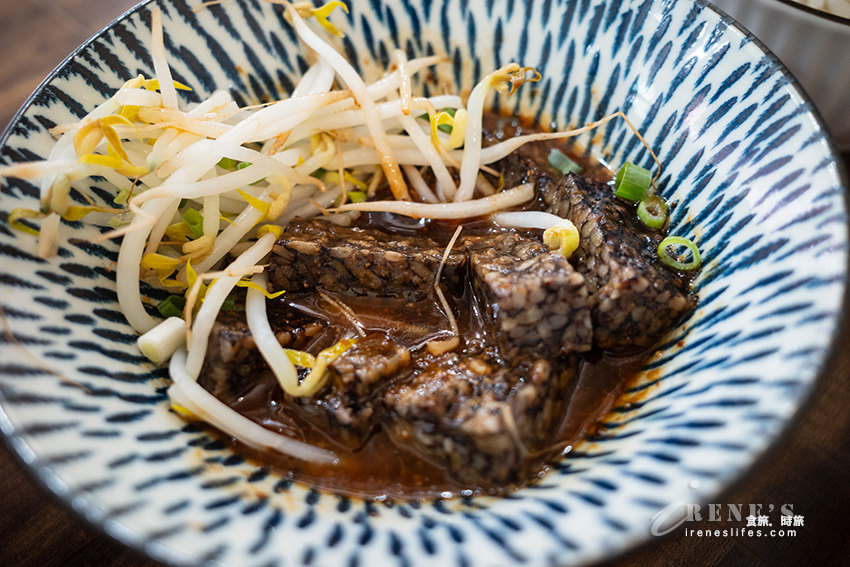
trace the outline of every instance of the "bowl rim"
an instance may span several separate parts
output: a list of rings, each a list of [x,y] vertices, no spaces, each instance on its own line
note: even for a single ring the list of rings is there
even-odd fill
[[[839,353],[844,338],[850,338],[850,277],[844,283],[840,310],[836,318],[835,328],[824,356],[805,392],[800,397],[800,402],[766,446],[752,456],[750,463],[739,470],[713,495],[707,495],[697,503],[704,503],[710,498],[722,498],[742,486],[761,469],[775,459],[780,449],[811,409],[816,392],[826,382],[828,373]],[[3,407],[4,397],[0,393],[0,438],[21,469],[43,494],[48,496],[91,532],[100,536],[104,535],[140,557],[154,560],[170,566],[186,565],[190,567],[197,567],[196,563],[180,563],[176,556],[154,553],[145,543],[123,538],[106,528],[106,519],[93,518],[85,513],[88,503],[83,507],[73,506],[75,495],[71,492],[60,494],[50,482],[54,474],[40,475],[38,466],[28,462],[18,446],[28,444],[19,434],[6,432],[2,426],[7,417]],[[823,138],[843,189],[842,200],[845,212],[850,213],[850,175],[834,139],[820,113],[799,81],[764,43],[733,17],[709,0],[692,0],[695,4],[715,13],[729,26],[740,32],[749,42],[754,44],[768,57],[774,60],[791,81],[786,84],[798,93],[806,110],[814,116],[823,133]],[[60,72],[67,64],[117,24],[160,0],[140,0],[136,5],[120,14],[92,35],[69,54],[41,81],[13,116],[0,135],[0,148],[4,146],[23,115],[32,105],[36,97]],[[643,538],[609,556],[592,561],[587,565],[599,567],[613,567],[626,558],[676,538],[676,530],[660,537]],[[828,20],[850,25],[850,19],[838,16],[797,3],[793,0],[775,0],[781,3]],[[845,273],[850,276],[850,249],[845,256]],[[850,242],[850,216],[845,222],[845,232]],[[3,316],[4,327],[10,328],[7,319]]]

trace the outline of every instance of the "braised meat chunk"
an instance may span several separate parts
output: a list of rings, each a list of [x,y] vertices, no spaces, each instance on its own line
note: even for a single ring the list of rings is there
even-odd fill
[[[696,298],[688,292],[688,280],[660,264],[655,252],[661,236],[644,234],[635,228],[632,214],[616,199],[610,186],[591,182],[574,174],[568,174],[558,184],[549,186],[542,196],[547,211],[572,221],[580,233],[580,246],[574,255],[576,267],[586,277],[592,293],[594,338],[601,348],[645,347],[651,345],[679,319],[696,306]]]
[[[238,404],[240,398],[261,384],[274,409],[276,421],[284,421],[289,417],[301,418],[333,442],[352,449],[361,447],[379,422],[383,412],[380,390],[397,375],[404,373],[410,363],[410,354],[407,349],[397,346],[380,333],[374,333],[362,338],[330,364],[328,382],[318,394],[312,397],[287,395],[280,387],[256,346],[246,324],[237,321],[226,324],[217,323],[211,337],[207,355],[198,383],[226,403]],[[278,342],[284,347],[316,354],[322,349],[333,345],[339,338],[336,331],[320,322],[311,321],[297,327],[285,319],[275,318],[275,326],[283,325],[287,328],[275,329]],[[287,312],[292,321],[299,321],[299,316],[294,312]],[[309,370],[301,368],[300,372],[302,380]]]
[[[204,388],[226,403],[230,403],[252,388],[258,376],[266,373],[271,374],[267,364],[257,348],[248,326],[243,319],[231,314],[223,313],[215,324],[211,333],[204,362],[198,382]],[[333,344],[336,333],[320,322],[305,317],[294,311],[286,310],[277,312],[279,316],[271,318],[276,338],[282,347],[297,350],[315,350],[316,352]]]
[[[450,474],[462,482],[474,486],[484,483],[504,486],[523,482],[534,472],[532,454],[545,448],[552,440],[553,432],[564,411],[567,391],[576,371],[577,358],[569,357],[554,361],[528,358],[512,369],[482,357],[473,357],[449,353],[429,362],[409,380],[400,382],[390,387],[384,397],[389,415],[388,429],[397,443],[408,446],[445,466]]]
[[[537,194],[543,194],[550,190],[558,182],[549,174],[548,170],[541,167],[538,162],[520,153],[513,153],[496,163],[496,168],[501,171],[504,178],[504,187],[515,187],[527,183],[531,183],[535,185]]]
[[[434,274],[441,261],[445,247],[426,237],[395,236],[376,230],[342,227],[321,219],[294,219],[274,247],[270,270],[270,285],[274,290],[311,291],[319,288],[335,292],[343,292],[359,295],[400,296],[407,292],[421,292],[433,285]],[[464,276],[465,256],[462,252],[452,252],[443,267],[442,281],[452,290],[458,289]]]
[[[538,239],[523,237],[511,231],[494,237],[467,240],[472,283],[492,323],[503,357],[510,361],[522,354],[536,354],[542,358],[590,350],[592,346],[592,326],[585,278],[574,269],[560,252],[551,251]]]
[[[364,443],[374,428],[379,424],[383,411],[379,393],[392,379],[406,370],[411,362],[409,350],[398,346],[379,333],[374,333],[360,339],[348,350],[335,359],[329,366],[330,377],[329,382],[320,394],[312,398],[306,397],[291,398],[301,416],[332,440],[352,449],[357,449]]]
[[[406,369],[410,364],[410,352],[405,348],[398,346],[381,333],[372,333],[360,339],[348,350],[334,360],[329,367],[332,381],[336,389],[352,398],[369,396],[389,378]]]

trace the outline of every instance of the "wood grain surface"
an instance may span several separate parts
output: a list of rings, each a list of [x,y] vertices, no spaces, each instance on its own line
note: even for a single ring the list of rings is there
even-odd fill
[[[624,567],[686,566],[727,567],[770,566],[850,566],[850,422],[850,349],[845,347],[850,336],[850,324],[845,317],[837,348],[809,404],[778,445],[726,494],[716,500],[722,504],[762,504],[766,511],[770,505],[790,504],[805,519],[795,538],[705,537],[686,536],[681,529],[609,564]],[[135,553],[85,523],[32,479],[30,475],[6,447],[0,444],[0,566],[39,567],[154,567],[160,564]],[[82,42],[134,5],[136,0],[0,0],[0,127],[4,128],[42,79]],[[710,522],[705,520],[687,529],[742,527],[740,522]]]

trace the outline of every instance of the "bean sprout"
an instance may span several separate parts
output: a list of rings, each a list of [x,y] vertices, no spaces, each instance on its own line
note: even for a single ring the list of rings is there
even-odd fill
[[[112,229],[96,241],[122,236],[116,268],[116,286],[119,305],[129,324],[141,335],[140,348],[156,365],[170,360],[170,397],[175,411],[204,420],[251,447],[275,449],[305,460],[328,463],[335,461],[334,454],[272,432],[233,411],[197,384],[216,319],[233,288],[254,276],[246,298],[248,324],[257,346],[288,396],[314,396],[328,380],[328,366],[357,339],[345,339],[315,356],[299,353],[298,360],[310,362],[310,372],[301,380],[289,352],[277,343],[265,310],[266,278],[264,262],[289,220],[326,213],[329,222],[347,225],[363,211],[380,211],[420,218],[463,219],[486,216],[503,225],[549,229],[546,242],[568,254],[578,245],[577,231],[541,213],[503,211],[530,201],[536,192],[532,183],[501,191],[484,176],[499,174],[489,166],[527,142],[575,136],[620,116],[632,127],[621,112],[570,132],[522,136],[482,148],[482,116],[490,87],[509,95],[524,82],[540,79],[535,70],[512,63],[490,74],[473,88],[466,106],[458,95],[417,96],[413,91],[415,75],[445,59],[439,56],[409,59],[401,49],[393,53],[396,70],[368,84],[333,46],[303,19],[325,9],[307,10],[282,1],[298,37],[317,57],[287,99],[240,109],[227,91],[221,89],[196,105],[183,104],[179,91],[189,88],[174,82],[168,62],[160,9],[152,9],[151,55],[155,78],[135,77],[77,123],[59,125],[51,131],[58,139],[47,160],[0,167],[0,176],[40,180],[40,209],[16,209],[9,214],[9,225],[34,234],[27,220],[41,219],[37,253],[46,258],[58,253],[62,218],[77,220],[88,212],[113,213]],[[153,317],[141,290],[142,281],[183,299],[182,318]],[[115,202],[100,205],[86,194],[83,179],[100,175],[116,188]],[[436,292],[455,338],[428,346],[441,351],[458,345],[458,325],[439,286],[437,273]],[[373,201],[381,186],[388,186],[395,200]],[[70,197],[73,188],[90,201],[79,207]],[[430,188],[421,169],[428,168],[436,183]],[[342,303],[338,307],[356,324],[354,316]],[[401,171],[415,190],[414,202]],[[230,254],[233,258],[224,270],[220,266]],[[457,237],[457,232],[445,252],[444,261]]]

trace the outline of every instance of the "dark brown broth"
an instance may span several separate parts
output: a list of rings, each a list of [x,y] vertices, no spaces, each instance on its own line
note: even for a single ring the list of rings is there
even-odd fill
[[[264,465],[279,471],[289,478],[329,492],[367,499],[387,499],[407,501],[485,494],[501,495],[514,487],[474,486],[462,485],[450,477],[442,467],[405,447],[398,447],[383,430],[377,430],[362,448],[354,452],[342,448],[306,423],[290,418],[286,424],[272,416],[266,401],[273,396],[269,390],[275,387],[272,380],[260,380],[254,390],[234,405],[234,409],[270,429],[299,438],[317,446],[335,451],[341,461],[334,466],[309,463],[280,454],[261,452],[240,446],[240,451]],[[544,473],[553,460],[576,444],[613,404],[620,395],[627,379],[637,371],[644,359],[640,357],[621,358],[602,356],[597,362],[582,364],[570,393],[570,400],[562,422],[553,440],[551,451],[539,457],[535,470]]]

